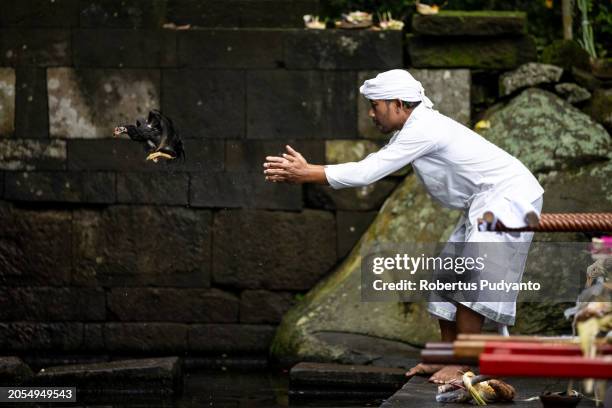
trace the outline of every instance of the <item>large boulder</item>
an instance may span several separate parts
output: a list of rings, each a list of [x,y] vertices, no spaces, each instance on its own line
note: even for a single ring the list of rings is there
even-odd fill
[[[414,176],[410,174],[386,201],[373,223],[342,264],[307,294],[303,300],[286,314],[278,330],[272,346],[272,355],[285,362],[307,361],[332,361],[344,363],[406,366],[410,364],[404,358],[414,352],[413,345],[420,345],[438,338],[438,326],[436,320],[430,317],[423,303],[376,302],[361,302],[361,268],[362,252],[376,243],[437,242],[445,240],[456,223],[458,212],[442,208],[433,202]]]
[[[543,173],[548,171],[565,169],[593,161],[608,159],[610,152],[610,136],[602,126],[564,100],[549,92],[535,88],[528,88],[510,101],[505,107],[493,111],[484,118],[490,122],[490,127],[480,131],[483,136],[521,160],[532,172]]]
[[[587,113],[596,121],[602,124],[608,131],[612,131],[612,89],[597,89],[593,94],[593,96],[586,109]]]

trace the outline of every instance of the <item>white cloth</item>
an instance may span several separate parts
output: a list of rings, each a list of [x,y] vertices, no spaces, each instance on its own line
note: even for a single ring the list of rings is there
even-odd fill
[[[398,99],[409,102],[417,102],[421,101],[425,107],[432,108],[433,104],[430,99],[425,96],[424,89],[421,83],[415,79],[409,72],[399,69],[395,69],[378,74],[375,78],[368,80],[360,87],[360,91],[367,99],[374,100],[391,100]]]
[[[325,166],[325,172],[328,183],[335,189],[368,185],[394,172],[411,163],[416,174],[432,197],[445,206],[464,210],[470,208],[470,221],[474,226],[477,219],[494,201],[504,197],[511,201],[517,200],[530,203],[539,198],[544,191],[530,171],[517,159],[468,128],[432,109],[420,104],[413,111],[401,130],[395,133],[387,145],[358,162],[353,162]],[[495,214],[502,219],[508,214]]]

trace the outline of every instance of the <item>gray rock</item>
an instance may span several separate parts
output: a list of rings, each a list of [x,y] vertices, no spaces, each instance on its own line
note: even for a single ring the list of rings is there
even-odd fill
[[[0,357],[0,384],[4,386],[18,385],[19,384],[28,382],[34,375],[30,367],[17,357]]]
[[[500,76],[500,95],[503,96],[509,95],[519,90],[543,84],[558,82],[563,72],[562,68],[553,65],[530,62],[519,67],[513,71],[505,73]]]
[[[587,90],[573,83],[560,83],[555,85],[555,91],[570,103],[573,104],[583,102],[591,98],[591,93]]]
[[[160,107],[160,71],[151,70],[101,69],[77,70],[70,68],[49,68],[47,72],[47,86],[49,106],[49,124],[51,137],[73,138],[111,138],[113,128],[119,124],[133,123],[136,118],[145,116],[152,109]]]
[[[15,84],[16,78],[14,69],[10,68],[0,68],[0,137],[12,135],[15,129]]]
[[[182,387],[182,360],[177,357],[166,357],[164,358],[155,358],[128,360],[123,360],[108,362],[59,366],[42,369],[35,377],[33,383],[37,385],[68,386],[76,386],[79,393],[114,394],[128,393],[135,390],[149,394],[160,394],[165,395],[180,394]]]
[[[9,170],[60,170],[66,168],[66,142],[61,140],[44,141],[42,140],[16,140],[0,139],[0,169]]]
[[[610,138],[608,132],[599,124],[564,100],[549,92],[535,88],[531,88],[524,91],[514,98],[504,107],[486,116],[490,123],[490,128],[481,130],[483,136],[519,159],[533,172],[538,173],[556,169],[563,169],[595,160],[608,158],[610,151]]]

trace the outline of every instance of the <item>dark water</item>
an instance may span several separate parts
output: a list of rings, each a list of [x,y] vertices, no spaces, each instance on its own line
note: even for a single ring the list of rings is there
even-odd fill
[[[250,408],[295,407],[299,406],[306,407],[334,408],[378,407],[383,402],[381,398],[363,396],[357,401],[354,396],[346,395],[319,395],[313,397],[309,394],[299,393],[295,395],[290,395],[288,373],[267,371],[256,372],[250,371],[227,371],[218,370],[193,372],[185,374],[183,394],[175,399],[165,399],[139,394],[139,390],[134,390],[134,396],[114,396],[97,397],[89,396],[84,399],[77,396],[79,403],[67,406],[106,408],[124,407],[128,408],[197,407]],[[28,405],[31,406],[59,406],[57,405]],[[390,396],[393,392],[384,394]],[[1,403],[0,407],[5,408]]]

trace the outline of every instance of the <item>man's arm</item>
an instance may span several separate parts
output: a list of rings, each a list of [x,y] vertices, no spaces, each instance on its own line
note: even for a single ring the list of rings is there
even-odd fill
[[[296,151],[288,145],[286,145],[287,152],[280,157],[276,156],[270,156],[266,157],[266,161],[263,166],[265,168],[264,173],[267,181],[278,182],[285,182],[295,184],[307,183],[322,184],[328,184],[325,173],[324,166],[309,164],[300,153]]]

